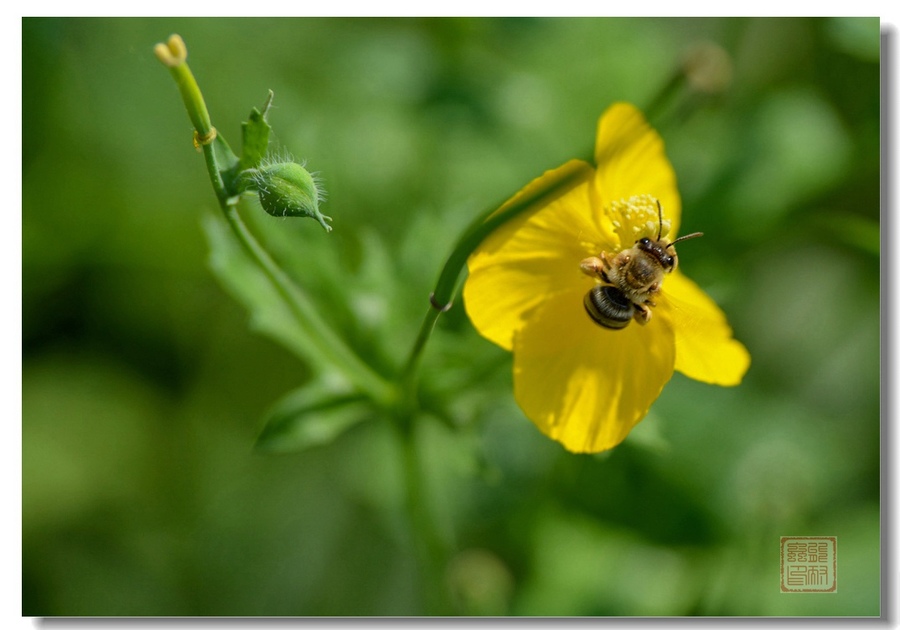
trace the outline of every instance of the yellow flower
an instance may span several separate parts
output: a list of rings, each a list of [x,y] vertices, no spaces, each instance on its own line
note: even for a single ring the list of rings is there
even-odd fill
[[[574,452],[596,452],[616,447],[645,415],[675,370],[697,380],[718,385],[737,385],[750,365],[749,352],[734,339],[722,310],[678,268],[666,274],[659,291],[652,294],[651,319],[614,330],[600,326],[586,313],[585,294],[604,281],[581,270],[584,259],[612,258],[641,239],[672,241],[680,225],[681,203],[672,166],[665,155],[662,139],[634,106],[621,103],[611,106],[599,120],[594,167],[576,159],[536,179],[504,206],[563,177],[580,171],[576,185],[543,201],[539,210],[514,218],[492,233],[468,259],[469,275],[464,288],[465,308],[476,329],[485,337],[514,354],[514,396],[524,412],[542,432]]]

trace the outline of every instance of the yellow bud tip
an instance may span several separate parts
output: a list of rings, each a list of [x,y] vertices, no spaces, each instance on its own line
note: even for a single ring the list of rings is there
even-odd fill
[[[168,67],[173,68],[182,64],[186,61],[187,55],[187,51],[186,46],[182,38],[178,34],[173,34],[166,43],[158,43],[154,48],[154,53],[161,62]]]

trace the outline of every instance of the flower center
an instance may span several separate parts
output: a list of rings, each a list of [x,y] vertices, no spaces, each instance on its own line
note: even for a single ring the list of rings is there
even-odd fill
[[[613,201],[605,210],[611,220],[615,233],[619,236],[621,248],[627,248],[640,239],[646,237],[655,240],[668,234],[671,228],[670,220],[663,219],[660,226],[660,211],[655,197],[646,194]]]

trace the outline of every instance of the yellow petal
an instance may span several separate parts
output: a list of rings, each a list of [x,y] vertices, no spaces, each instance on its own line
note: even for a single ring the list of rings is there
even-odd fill
[[[630,104],[618,103],[608,108],[599,121],[595,154],[597,169],[595,181],[597,193],[605,208],[614,201],[647,194],[659,199],[662,205],[665,219],[671,221],[670,239],[674,239],[680,225],[681,201],[677,188],[674,170],[666,155],[662,138],[647,122],[642,113]],[[633,242],[624,242],[621,247],[630,247]]]
[[[667,319],[654,317],[645,327],[633,322],[623,330],[613,331],[602,328],[590,320],[583,307],[584,292],[571,290],[548,299],[532,313],[527,324],[516,336],[514,354],[514,379],[515,397],[524,412],[541,431],[573,452],[597,452],[617,446],[644,416],[672,375],[675,360],[673,335]]]
[[[585,175],[580,182],[563,195],[551,199],[539,210],[509,221],[492,233],[468,260],[469,273],[463,292],[466,311],[473,324],[482,335],[507,350],[512,350],[514,332],[521,328],[526,314],[556,292],[574,287],[581,288],[587,280],[578,267],[581,260],[598,252],[598,243],[609,248],[611,239],[608,229],[601,225],[599,213],[592,212],[589,195],[592,170],[583,162],[574,160],[559,168],[549,171],[531,183],[513,199],[553,182],[576,169],[584,169]]]
[[[693,379],[712,384],[727,386],[739,384],[750,365],[750,355],[744,346],[733,338],[731,329],[723,312],[707,294],[683,274],[677,270],[665,279],[657,310],[666,313],[671,320],[675,334],[675,369]]]

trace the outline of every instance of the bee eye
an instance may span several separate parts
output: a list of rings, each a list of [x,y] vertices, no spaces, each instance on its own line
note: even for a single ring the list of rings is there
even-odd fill
[[[646,245],[645,246],[650,244],[650,239],[646,237],[639,239],[639,243],[642,245]]]

